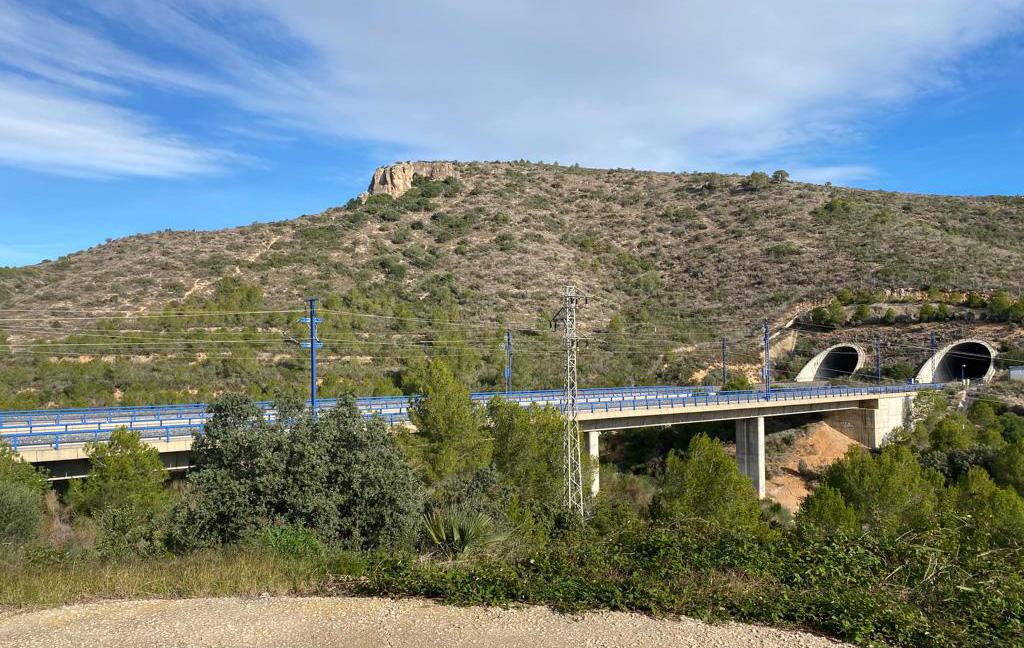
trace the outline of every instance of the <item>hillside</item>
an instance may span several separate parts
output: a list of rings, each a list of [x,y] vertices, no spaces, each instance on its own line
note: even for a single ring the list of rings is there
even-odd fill
[[[412,355],[450,355],[466,381],[481,389],[500,385],[502,326],[524,331],[517,335],[518,387],[557,386],[557,336],[544,330],[565,283],[577,283],[591,296],[580,323],[594,337],[584,369],[589,384],[687,380],[716,357],[718,335],[732,339],[735,363],[758,364],[757,326],[764,317],[778,326],[845,289],[872,295],[872,303],[916,303],[935,297],[959,303],[961,293],[1020,292],[1024,245],[1024,197],[950,197],[869,191],[720,174],[601,170],[517,162],[453,164],[451,178],[420,178],[397,199],[384,192],[352,199],[345,205],[291,220],[216,231],[164,231],[118,239],[53,261],[27,267],[0,269],[0,308],[8,346],[0,346],[0,381],[11,390],[0,398],[0,407],[205,398],[222,389],[245,388],[255,395],[302,390],[303,356],[281,340],[282,334],[303,335],[293,313],[225,316],[223,312],[303,310],[306,297],[319,296],[325,309],[325,388],[384,394],[407,387],[402,378]],[[193,315],[161,318],[151,316],[174,311]]]

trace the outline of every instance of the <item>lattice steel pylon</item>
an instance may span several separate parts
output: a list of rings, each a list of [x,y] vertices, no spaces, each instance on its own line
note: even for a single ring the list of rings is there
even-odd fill
[[[563,452],[564,503],[569,510],[581,516],[584,516],[584,495],[579,422],[578,413],[577,353],[579,342],[584,338],[577,333],[577,313],[581,299],[586,299],[575,286],[569,285],[564,287],[563,298],[563,306],[552,319],[552,325],[557,328],[560,323],[563,327],[566,356],[565,361],[565,376],[564,391],[561,398],[561,408],[564,420]]]

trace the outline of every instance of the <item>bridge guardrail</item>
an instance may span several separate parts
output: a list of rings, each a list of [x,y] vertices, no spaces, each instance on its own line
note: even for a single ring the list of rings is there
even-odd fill
[[[826,397],[865,396],[889,393],[911,393],[924,389],[945,387],[940,383],[855,387],[840,386],[779,388],[766,392],[762,390],[720,391],[709,388],[701,392],[692,387],[649,388],[598,388],[588,390],[579,405],[580,413],[607,412],[745,403],[795,401]],[[48,446],[58,449],[62,443],[81,443],[103,439],[120,423],[128,423],[128,429],[139,432],[146,439],[164,438],[169,442],[172,438],[191,435],[193,431],[201,431],[207,418],[204,406],[200,415],[165,419],[149,418],[125,420],[108,416],[106,420],[54,424],[52,416],[49,422],[29,418],[27,427],[24,422],[14,431],[4,432],[0,425],[0,437],[17,450],[19,446]],[[391,425],[409,420],[409,399],[402,397],[373,397],[367,400],[370,407],[360,408],[367,419],[378,415]],[[550,401],[561,394],[561,390],[543,390],[534,392],[512,392],[512,399],[521,404],[545,400]],[[478,402],[498,396],[507,396],[502,392],[474,394]],[[170,414],[174,409],[154,406],[149,409]],[[275,412],[267,410],[266,418],[273,421]],[[97,408],[86,411],[108,412],[112,409]],[[39,443],[24,444],[25,439],[38,439]],[[333,406],[337,401],[326,403],[325,407]],[[600,399],[602,395],[620,397]],[[149,422],[155,425],[137,425]]]
[[[13,427],[23,428],[27,425],[60,425],[64,423],[133,423],[183,419],[190,413],[196,416],[206,416],[207,403],[180,403],[161,405],[134,405],[110,407],[81,407],[54,409],[17,409],[13,411],[0,411],[0,430]],[[582,396],[618,395],[651,392],[690,391],[710,389],[715,387],[655,386],[651,387],[592,387],[579,390]],[[480,392],[469,395],[475,401],[487,401],[497,396],[508,397],[516,401],[549,400],[557,399],[562,393],[558,388],[527,391],[503,392]],[[406,408],[416,396],[367,396],[355,399],[361,409],[385,409],[397,407]],[[338,402],[336,398],[321,398],[316,401],[320,407],[334,407]],[[257,405],[268,411],[273,408],[273,402],[260,400]]]
[[[625,399],[600,403],[581,403],[578,407],[579,412],[604,412],[696,406],[725,405],[743,403],[797,401],[828,397],[867,396],[890,393],[911,393],[924,389],[944,388],[943,383],[920,383],[904,385],[852,387],[839,386],[835,387],[783,388],[769,391],[759,390],[746,390],[728,391],[680,397],[665,397]]]
[[[51,427],[65,425],[103,423],[109,425],[124,423],[132,425],[152,421],[175,421],[191,418],[206,418],[208,405],[191,403],[175,405],[39,410],[0,411],[0,432],[11,428],[32,430],[38,426]],[[711,388],[675,386],[607,388],[588,388],[579,390],[584,399],[603,396],[618,397],[631,394],[660,393],[679,393]],[[520,403],[554,401],[562,394],[561,390],[536,390],[532,391],[474,393],[470,398],[476,402],[486,402],[497,396],[506,397]],[[361,410],[386,415],[394,410],[405,412],[416,397],[404,396],[380,396],[356,399]],[[338,399],[319,399],[318,410],[336,406]],[[258,406],[269,412],[273,412],[273,402],[258,402]]]

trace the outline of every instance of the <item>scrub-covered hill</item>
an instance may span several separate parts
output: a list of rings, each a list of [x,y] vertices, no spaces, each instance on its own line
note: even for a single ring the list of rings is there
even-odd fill
[[[299,338],[304,330],[295,320],[307,297],[321,298],[324,390],[388,394],[408,387],[407,374],[416,357],[447,355],[463,379],[477,388],[502,387],[503,330],[513,328],[513,387],[553,387],[560,384],[558,335],[547,330],[547,319],[559,306],[562,285],[575,282],[591,297],[579,320],[592,339],[581,365],[587,384],[686,381],[718,355],[718,336],[728,336],[734,364],[758,364],[757,325],[765,317],[778,327],[847,288],[869,305],[879,320],[891,301],[915,310],[926,301],[957,303],[971,291],[981,296],[980,315],[988,316],[986,301],[996,290],[1020,291],[1024,246],[1024,197],[931,197],[788,182],[784,174],[740,176],[593,169],[515,162],[511,163],[441,163],[384,169],[375,176],[372,192],[315,215],[218,231],[166,231],[123,238],[36,266],[0,269],[0,385],[0,408],[205,399],[222,390],[244,389],[257,396],[304,392],[305,355],[285,337]]]

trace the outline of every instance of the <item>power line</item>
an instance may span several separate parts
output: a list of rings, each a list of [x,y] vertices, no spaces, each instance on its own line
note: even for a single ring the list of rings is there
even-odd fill
[[[220,317],[271,314],[296,314],[304,311],[286,310],[259,310],[255,311],[205,311],[190,313],[176,313],[131,315],[127,314],[119,317],[107,316],[68,316],[60,315],[52,317],[12,318],[0,318],[0,322],[35,322],[52,320],[69,321],[85,321],[108,320],[108,321],[146,319],[163,319],[181,317],[195,318],[202,317]]]
[[[329,309],[320,309],[325,313],[345,315],[353,317],[360,317],[398,321],[407,321],[436,323],[446,326],[481,329],[500,331],[508,329],[536,332],[544,332],[544,329],[534,328],[521,325],[505,325],[489,323],[488,324],[440,319],[424,318],[409,316],[390,316]]]

